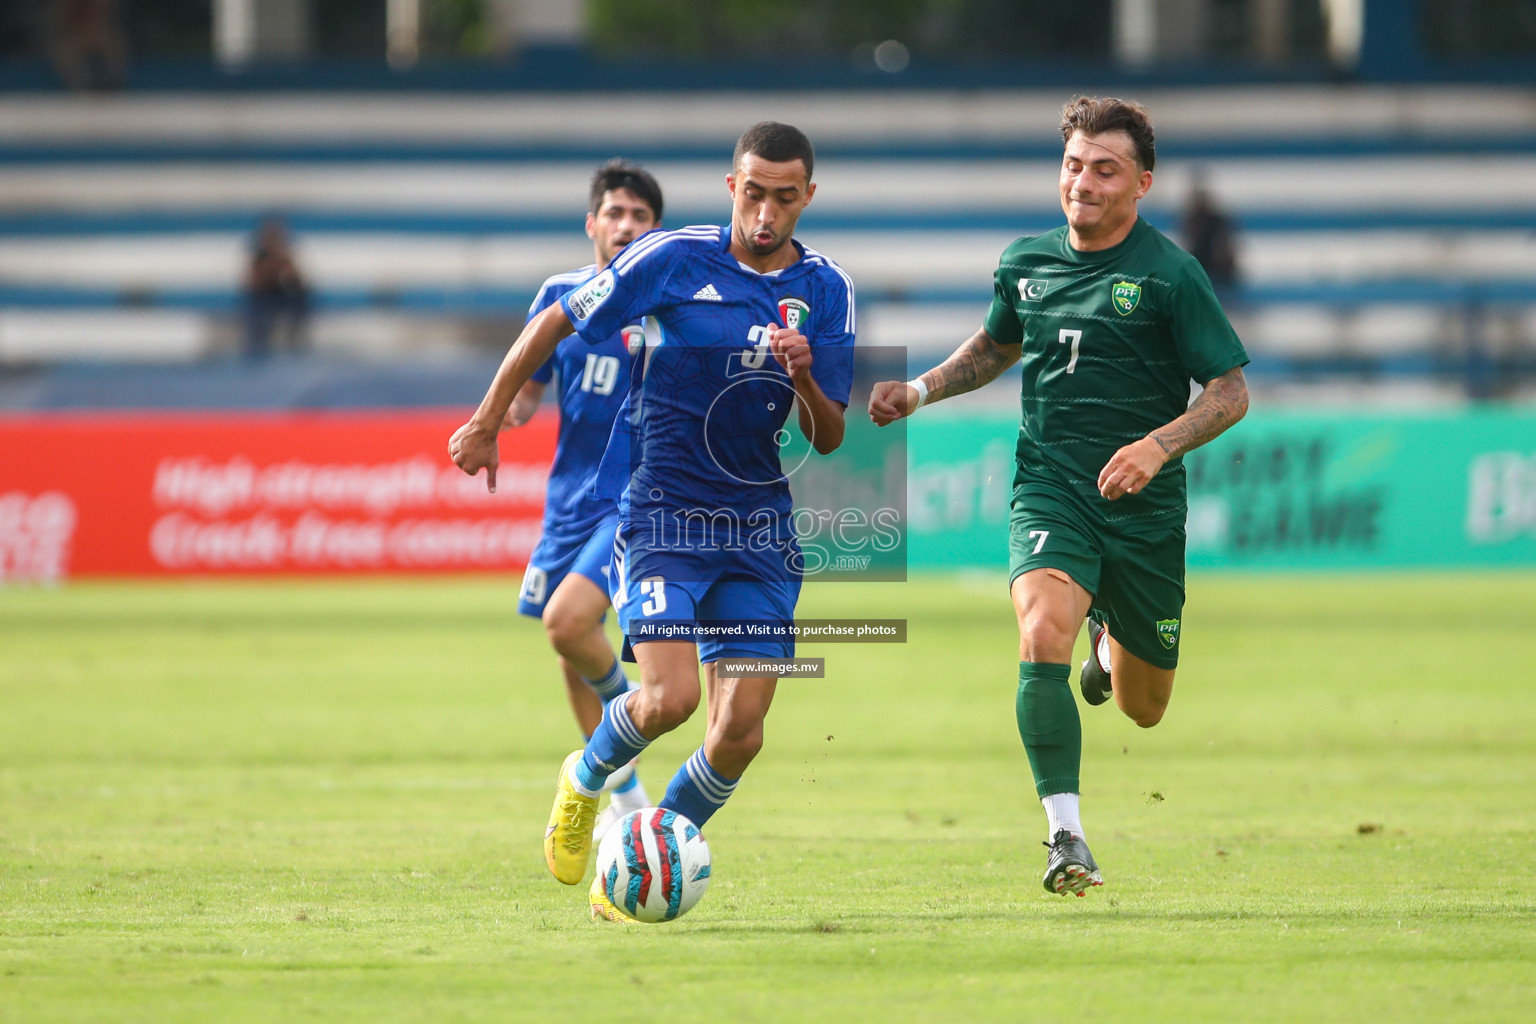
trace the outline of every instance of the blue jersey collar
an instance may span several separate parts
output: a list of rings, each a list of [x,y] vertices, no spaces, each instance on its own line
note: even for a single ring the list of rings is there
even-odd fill
[[[720,248],[726,258],[745,272],[761,278],[776,279],[785,279],[796,274],[806,266],[806,255],[804,246],[796,239],[792,237],[790,243],[795,249],[797,256],[795,262],[777,271],[766,273],[759,272],[738,261],[730,251],[732,225],[728,224],[721,227]]]

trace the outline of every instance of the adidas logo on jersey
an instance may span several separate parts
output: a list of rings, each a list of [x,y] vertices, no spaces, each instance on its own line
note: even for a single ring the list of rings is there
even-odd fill
[[[717,291],[712,283],[708,283],[693,295],[693,299],[719,302],[723,301],[723,296]]]

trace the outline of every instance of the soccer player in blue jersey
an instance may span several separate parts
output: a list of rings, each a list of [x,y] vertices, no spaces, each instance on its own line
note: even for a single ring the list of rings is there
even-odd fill
[[[542,534],[524,577],[518,609],[521,614],[541,620],[559,659],[571,707],[584,737],[590,737],[601,719],[603,703],[627,691],[630,683],[603,632],[602,623],[609,604],[607,575],[617,521],[617,501],[594,494],[593,484],[617,414],[628,393],[631,360],[627,341],[640,338],[640,326],[634,323],[590,344],[577,337],[566,338],[520,389],[507,414],[504,426],[518,427],[532,416],[552,380],[557,382],[560,423],[557,445],[548,481]],[[646,170],[616,159],[597,168],[590,183],[586,231],[594,246],[595,263],[545,280],[530,309],[529,321],[604,268],[627,244],[660,224],[663,202],[660,186]],[[650,802],[632,766],[610,779],[611,802],[601,825]]]
[[[796,409],[799,427],[820,454],[840,446],[852,377],[855,308],[852,282],[836,264],[792,238],[799,217],[814,195],[813,149],[803,133],[788,125],[764,121],[740,137],[726,184],[732,200],[731,224],[650,233],[631,244],[607,268],[533,320],[511,349],[476,414],[450,438],[450,455],[471,475],[485,467],[491,487],[499,460],[496,430],[519,387],[572,331],[591,343],[644,316],[645,340],[628,406],[605,456],[603,476],[620,466],[624,484],[611,587],[621,626],[640,669],[640,687],[609,702],[591,741],[564,761],[545,840],[546,862],[558,880],[574,886],[586,875],[598,794],[605,779],[658,737],[685,722],[698,706],[703,663],[709,710],[704,743],[676,773],[659,805],[703,825],[725,803],[762,744],[764,719],[775,693],[777,675],[726,677],[714,671],[721,658],[784,658],[793,655],[793,639],[780,628],[792,620],[802,575],[788,483],[778,460],[789,410]],[[656,626],[696,628],[723,624],[728,632],[668,634]],[[594,882],[593,913],[612,919],[612,909]],[[766,638],[744,628],[747,624],[769,630]]]

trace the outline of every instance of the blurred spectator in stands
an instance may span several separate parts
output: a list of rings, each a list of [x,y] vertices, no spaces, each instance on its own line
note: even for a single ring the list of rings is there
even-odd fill
[[[128,62],[128,49],[117,15],[118,0],[52,0],[51,13],[54,67],[64,85],[74,91],[115,91],[125,84]]]
[[[1219,296],[1225,301],[1239,282],[1234,221],[1216,205],[1202,175],[1197,173],[1193,178],[1189,200],[1182,217],[1180,232],[1183,246],[1204,268]]]
[[[298,353],[307,348],[308,289],[290,250],[286,225],[278,218],[269,218],[262,223],[255,238],[252,256],[246,275],[245,288],[246,309],[244,350],[247,357],[256,360],[268,358],[276,348]]]

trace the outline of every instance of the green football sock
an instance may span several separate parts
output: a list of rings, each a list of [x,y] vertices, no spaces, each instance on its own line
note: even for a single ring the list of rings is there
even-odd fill
[[[1017,724],[1036,783],[1037,793],[1040,797],[1066,792],[1079,792],[1079,775],[1082,745],[1080,717],[1069,683],[1071,667],[1065,664],[1021,662],[1016,703]]]

